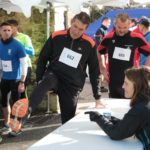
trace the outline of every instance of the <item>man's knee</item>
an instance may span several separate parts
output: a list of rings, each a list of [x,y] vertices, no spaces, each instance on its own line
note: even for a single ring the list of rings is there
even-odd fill
[[[46,74],[43,79],[42,82],[46,82],[47,85],[49,85],[49,91],[53,91],[56,92],[58,88],[58,80],[55,74],[51,72],[47,74]]]

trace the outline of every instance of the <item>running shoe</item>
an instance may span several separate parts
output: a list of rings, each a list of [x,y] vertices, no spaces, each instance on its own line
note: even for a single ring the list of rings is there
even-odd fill
[[[25,117],[26,114],[28,110],[28,100],[26,98],[22,98],[24,99],[21,99],[15,102],[13,106],[12,105],[12,110],[11,114],[12,116],[10,120],[10,124],[9,125],[12,130],[12,132],[16,132],[16,133],[20,131],[21,130],[22,122],[22,118]]]
[[[4,124],[2,128],[0,128],[0,131],[1,135],[6,135],[10,133],[12,131],[10,127],[8,126],[10,125]]]

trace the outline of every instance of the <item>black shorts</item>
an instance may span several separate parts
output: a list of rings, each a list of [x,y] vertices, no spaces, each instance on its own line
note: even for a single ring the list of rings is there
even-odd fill
[[[9,103],[10,95],[12,99],[12,101],[13,103],[17,101],[20,97],[20,93],[18,91],[18,87],[19,81],[17,80],[8,80],[2,79],[1,82],[1,86],[0,90],[1,88],[1,93],[2,101],[1,101],[2,103],[2,107],[7,107]]]

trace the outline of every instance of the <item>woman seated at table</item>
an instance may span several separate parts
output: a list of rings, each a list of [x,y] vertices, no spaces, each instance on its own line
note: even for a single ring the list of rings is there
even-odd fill
[[[90,118],[91,121],[95,121],[106,133],[111,139],[115,140],[119,140],[130,137],[130,136],[134,135],[142,142],[144,149],[145,150],[150,150],[150,68],[148,67],[144,67],[140,68],[135,68],[127,69],[125,72],[125,77],[123,86],[124,90],[124,94],[126,98],[130,98],[131,99],[130,104],[131,108],[124,116],[121,120],[116,118],[112,116],[109,118],[107,118],[97,112],[93,111],[85,112],[85,114],[89,114]]]

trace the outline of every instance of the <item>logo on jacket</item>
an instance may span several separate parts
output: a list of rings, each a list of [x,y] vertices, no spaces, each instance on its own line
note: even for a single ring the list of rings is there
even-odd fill
[[[80,47],[78,47],[78,50],[81,51],[83,49]]]
[[[112,43],[115,43],[115,40],[112,40]]]
[[[125,45],[125,47],[128,47],[126,48],[131,49],[132,46],[133,48],[133,45]]]
[[[12,50],[10,49],[8,49],[8,55],[11,55]]]

